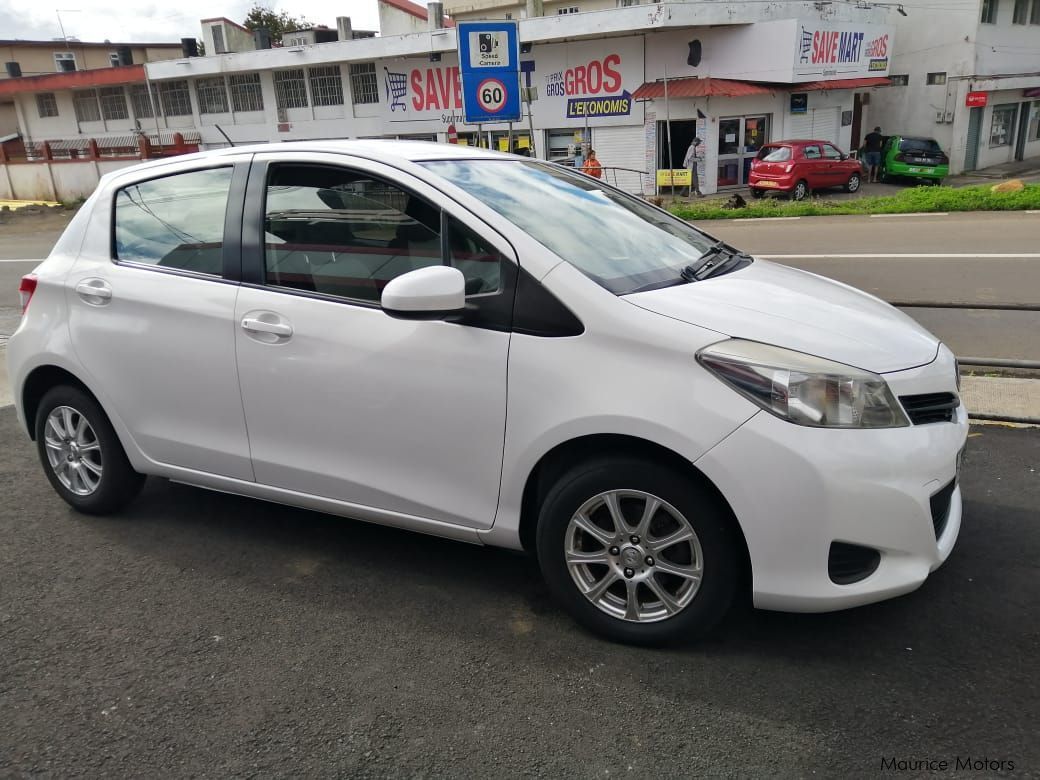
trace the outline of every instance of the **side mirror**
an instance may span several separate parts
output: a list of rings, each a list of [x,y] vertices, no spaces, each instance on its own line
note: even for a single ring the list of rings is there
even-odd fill
[[[405,319],[441,319],[460,312],[465,308],[465,278],[459,269],[441,265],[417,269],[392,279],[385,287],[381,296],[381,307],[390,316]]]

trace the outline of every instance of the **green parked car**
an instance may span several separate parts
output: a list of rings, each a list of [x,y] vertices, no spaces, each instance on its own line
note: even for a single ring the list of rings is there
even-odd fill
[[[886,139],[882,152],[880,174],[883,181],[898,177],[904,177],[925,180],[938,185],[949,173],[949,158],[934,139],[894,135]]]

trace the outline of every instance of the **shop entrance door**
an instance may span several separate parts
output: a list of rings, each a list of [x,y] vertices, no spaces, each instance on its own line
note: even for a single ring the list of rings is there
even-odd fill
[[[769,115],[746,116],[723,118],[719,120],[718,148],[718,187],[739,186],[746,184],[752,161],[760,149],[769,139]]]

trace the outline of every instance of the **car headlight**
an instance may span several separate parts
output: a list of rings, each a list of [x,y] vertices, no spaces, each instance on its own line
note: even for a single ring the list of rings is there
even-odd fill
[[[874,373],[800,352],[753,341],[733,339],[707,346],[697,354],[698,362],[743,395],[774,415],[796,424],[814,427],[850,428],[887,428],[908,426],[909,422],[884,378]]]

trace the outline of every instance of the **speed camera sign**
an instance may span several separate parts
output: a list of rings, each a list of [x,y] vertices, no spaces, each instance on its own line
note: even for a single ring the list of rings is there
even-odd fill
[[[457,26],[462,87],[463,111],[466,123],[501,123],[518,121],[521,117],[519,44],[517,22],[506,21],[460,22]]]

